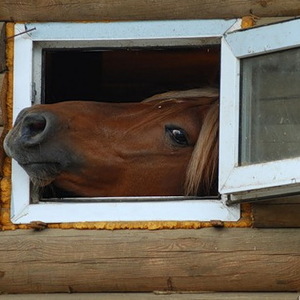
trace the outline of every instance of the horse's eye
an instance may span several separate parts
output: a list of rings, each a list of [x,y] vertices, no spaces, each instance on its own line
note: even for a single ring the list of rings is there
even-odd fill
[[[185,130],[179,127],[170,125],[168,125],[164,127],[166,131],[174,142],[182,146],[188,146],[189,144]]]

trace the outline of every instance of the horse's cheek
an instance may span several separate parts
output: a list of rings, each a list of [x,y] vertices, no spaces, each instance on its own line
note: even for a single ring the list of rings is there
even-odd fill
[[[150,159],[148,158],[144,160],[136,161],[132,162],[129,168],[126,170],[124,178],[127,178],[127,183],[124,179],[124,192],[131,195],[152,196],[165,196],[184,195],[184,188],[185,176],[188,159],[175,157],[171,155],[163,155]]]

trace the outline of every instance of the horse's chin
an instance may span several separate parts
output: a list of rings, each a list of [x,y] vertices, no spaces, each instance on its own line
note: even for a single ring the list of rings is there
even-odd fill
[[[39,186],[42,187],[48,185],[55,180],[55,179],[61,172],[61,165],[58,163],[38,162],[33,163],[21,164],[20,163],[21,166],[26,172],[29,175],[30,179],[35,186]]]
[[[42,178],[30,177],[30,179],[34,186],[39,187],[43,187],[48,185],[52,183],[55,179],[56,178],[50,178],[46,179]]]

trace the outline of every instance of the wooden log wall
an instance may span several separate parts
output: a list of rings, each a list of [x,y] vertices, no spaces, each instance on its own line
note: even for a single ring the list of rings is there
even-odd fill
[[[34,294],[12,295],[0,295],[0,299],[11,300],[84,300],[154,300],[299,300],[299,293],[295,292],[284,293],[280,292],[276,293],[234,293],[230,292],[226,293],[215,293],[211,292],[197,293],[192,292],[190,293],[176,293],[155,291],[151,293],[91,293],[57,294],[59,293],[51,294]]]
[[[3,112],[5,112],[5,107],[7,87],[6,61],[6,54],[5,56],[6,51],[5,44],[6,46],[5,40],[6,36],[5,31],[5,24],[4,22],[0,22],[0,175],[2,178],[2,172],[3,168],[4,158],[5,157],[2,145],[4,139],[5,133],[4,131],[3,133],[5,122],[6,122],[5,113],[3,116]]]
[[[291,196],[283,198],[260,202],[253,204],[253,226],[260,228],[291,228],[300,227],[300,196]]]
[[[26,230],[6,231],[0,233],[0,292],[5,293],[40,293],[63,292],[68,293],[83,292],[150,292],[154,291],[171,292],[182,291],[251,292],[291,292],[300,290],[300,246],[299,229],[271,229],[231,228],[225,229],[205,228],[196,230],[159,230],[155,231],[135,230],[98,231],[88,230],[63,230],[47,229],[41,232]]]
[[[92,1],[78,0],[74,3],[67,0],[41,0],[37,1],[25,0],[19,1],[0,1],[0,20],[5,21],[24,21],[28,22],[37,21],[90,21],[113,20],[131,20],[184,19],[231,18],[246,16],[252,14],[261,17],[297,16],[300,12],[300,2],[296,0],[259,0],[255,1],[233,0],[203,0],[199,1],[191,0],[180,1],[174,0],[155,1],[141,0],[96,0]]]
[[[5,52],[6,54],[5,47],[5,24],[4,22],[0,22],[0,74],[4,73],[6,69]]]

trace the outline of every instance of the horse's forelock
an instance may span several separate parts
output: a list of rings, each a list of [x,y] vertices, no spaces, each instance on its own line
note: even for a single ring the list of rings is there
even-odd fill
[[[217,178],[218,152],[218,142],[219,116],[219,105],[217,101],[215,101],[209,110],[203,121],[203,125],[196,144],[187,169],[185,188],[185,195],[210,195]]]

